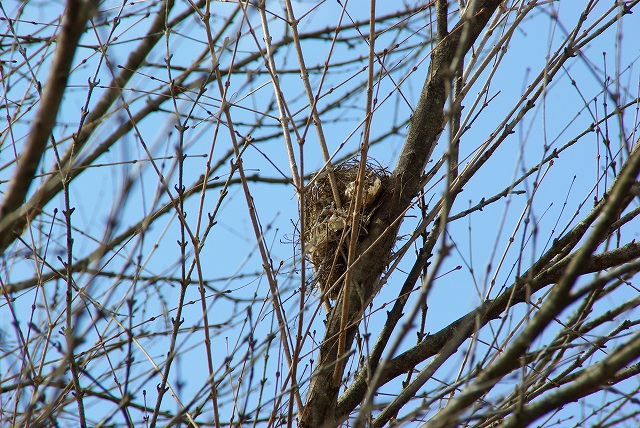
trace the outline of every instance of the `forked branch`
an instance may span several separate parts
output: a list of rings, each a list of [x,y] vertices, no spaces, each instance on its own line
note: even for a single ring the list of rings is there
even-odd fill
[[[421,175],[443,129],[444,123],[444,108],[447,97],[446,87],[451,87],[451,66],[457,55],[464,56],[484,29],[495,11],[502,2],[498,0],[476,1],[468,7],[466,13],[446,38],[437,45],[432,53],[431,62],[418,104],[410,123],[409,131],[397,164],[388,185],[383,190],[382,205],[372,221],[368,236],[358,244],[356,262],[350,267],[352,279],[348,310],[350,323],[346,336],[346,349],[350,349],[363,310],[378,292],[381,285],[379,280],[396,237],[402,216],[420,190]],[[341,311],[335,309],[328,314],[324,339],[320,349],[319,365],[312,378],[305,408],[301,411],[300,426],[307,427],[334,426],[337,421],[336,402],[340,386],[333,383],[333,369],[336,363],[337,342],[341,332]],[[342,308],[343,293],[334,308]]]

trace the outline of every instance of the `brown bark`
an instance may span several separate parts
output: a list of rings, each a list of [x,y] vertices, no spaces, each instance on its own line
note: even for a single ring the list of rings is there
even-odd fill
[[[353,285],[351,289],[349,312],[350,327],[347,332],[347,350],[351,347],[363,310],[379,291],[379,279],[396,238],[396,234],[405,211],[420,191],[422,174],[443,129],[444,123],[444,108],[447,97],[446,87],[450,87],[453,76],[452,68],[457,56],[464,56],[485,28],[494,12],[502,2],[498,0],[486,0],[478,3],[475,9],[471,8],[446,37],[434,48],[428,72],[417,107],[411,120],[408,134],[395,169],[383,195],[383,203],[374,218],[367,237],[358,246],[358,257],[352,268]],[[320,349],[318,367],[312,377],[306,405],[300,412],[300,427],[336,426],[338,420],[336,405],[340,386],[333,383],[333,368],[337,355],[337,343],[340,330],[340,311],[334,309],[327,316],[325,337]],[[334,308],[342,308],[342,295]]]
[[[70,0],[67,5],[61,32],[58,36],[57,46],[50,72],[41,94],[40,106],[31,127],[28,140],[23,151],[17,161],[17,165],[11,180],[9,188],[0,208],[0,234],[2,242],[13,241],[22,231],[21,227],[17,228],[12,224],[14,219],[22,214],[17,210],[22,206],[50,137],[66,87],[75,52],[87,21],[94,10],[96,5],[88,1]],[[4,249],[6,245],[0,247]]]
[[[24,153],[32,158],[37,155],[37,159],[30,159],[28,163],[32,167],[18,179],[19,170],[16,174],[16,178],[12,180],[15,186],[21,186],[20,193],[10,191],[11,197],[7,196],[0,211],[0,253],[4,252],[23,232],[29,221],[36,217],[42,208],[46,204],[62,190],[60,172],[63,171],[71,181],[82,172],[83,168],[73,169],[75,159],[116,100],[121,96],[121,90],[135,73],[162,35],[166,24],[166,16],[175,2],[168,0],[161,4],[159,11],[147,34],[136,50],[133,51],[117,76],[108,84],[109,88],[84,119],[78,132],[74,137],[74,142],[71,148],[61,156],[59,168],[49,173],[47,182],[41,185],[37,193],[24,202],[24,198],[28,189],[23,182],[24,177],[32,176],[44,148],[39,146],[46,143],[55,120],[55,112],[47,110],[43,124],[51,123],[47,125],[38,125],[42,111],[38,113],[36,122],[30,140],[37,141],[32,148],[29,143]],[[52,76],[57,76],[54,85],[46,85],[57,87],[54,92],[61,98],[69,70],[67,70],[63,86],[60,74],[52,72]],[[43,96],[43,105],[55,106],[56,112],[60,101],[45,102]],[[120,136],[111,141],[99,154],[104,153]],[[68,41],[60,40],[60,46],[70,45]],[[184,14],[173,21],[185,18],[191,14]],[[70,63],[71,57],[66,52],[65,59]],[[57,69],[54,63],[53,70]],[[84,28],[84,20],[81,27]]]

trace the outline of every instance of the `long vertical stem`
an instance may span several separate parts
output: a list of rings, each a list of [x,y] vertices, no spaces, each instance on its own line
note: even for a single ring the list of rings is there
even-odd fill
[[[363,140],[360,155],[360,163],[355,185],[356,189],[355,200],[351,202],[350,211],[352,216],[350,240],[348,250],[347,269],[346,271],[341,312],[340,335],[339,334],[337,357],[333,375],[333,386],[339,385],[342,377],[344,362],[341,358],[346,350],[346,337],[349,314],[352,274],[352,266],[356,257],[356,248],[359,231],[360,214],[362,202],[362,198],[367,160],[373,105],[373,98],[375,43],[376,38],[375,29],[375,0],[370,0],[370,23],[369,46],[368,78],[366,108]]]
[[[265,0],[259,0],[257,7],[261,18],[262,26],[264,33],[264,39],[266,51],[266,64],[270,74],[276,97],[280,118],[279,118],[282,129],[290,167],[292,175],[293,182],[299,192],[302,186],[298,172],[295,156],[291,139],[291,135],[289,131],[289,124],[290,118],[286,110],[284,95],[279,84],[279,80],[277,76],[268,23],[265,10]]]
[[[279,294],[270,259],[264,238],[248,184],[242,161],[241,152],[232,118],[229,109],[230,105],[227,100],[227,90],[224,86],[222,76],[219,69],[215,51],[210,51],[215,65],[214,72],[221,98],[221,112],[225,117],[236,158],[234,167],[237,168],[256,240],[269,286],[273,305],[279,327],[284,353],[290,369],[293,363],[291,349],[289,342],[290,337],[279,300]],[[298,188],[300,181],[297,171],[295,158],[290,156],[290,163],[294,184]],[[264,8],[264,1],[260,1],[258,8],[266,26],[266,18]],[[301,409],[302,401],[298,392],[296,390],[296,401]],[[287,148],[291,156],[293,156],[293,149],[288,138]],[[283,125],[285,140],[288,133],[288,127]],[[279,98],[278,105],[283,109],[280,113],[284,113],[284,106],[281,106]],[[275,78],[274,84],[279,92],[279,87]],[[243,10],[246,15],[246,5]],[[265,37],[269,38],[268,33]]]
[[[285,4],[287,13],[288,23],[292,33],[293,41],[296,51],[299,63],[301,77],[310,106],[312,119],[315,126],[324,161],[327,165],[327,170],[330,184],[335,203],[337,208],[342,208],[342,203],[340,195],[330,159],[330,155],[328,150],[320,116],[317,109],[317,99],[313,94],[309,79],[309,74],[306,67],[298,33],[297,25],[298,21],[294,15],[292,6],[290,0],[285,0]]]
[[[7,191],[0,207],[0,248],[4,250],[16,236],[16,229],[13,223],[15,219],[15,213],[23,203],[44,152],[52,130],[56,124],[56,117],[63,98],[77,46],[86,24],[96,6],[92,1],[68,0],[61,31],[59,35],[54,58],[51,67],[46,85],[41,95],[40,107],[31,126],[26,145],[19,158]]]

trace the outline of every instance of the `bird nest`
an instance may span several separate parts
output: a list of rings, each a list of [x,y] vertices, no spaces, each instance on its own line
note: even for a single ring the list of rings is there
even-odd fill
[[[353,225],[353,217],[350,213],[350,206],[355,204],[356,192],[356,182],[359,166],[359,160],[351,160],[333,167],[333,173],[341,200],[341,208],[336,203],[332,190],[328,172],[324,171],[315,176],[306,189],[303,214],[307,231],[304,236],[307,257],[313,266],[313,270],[318,289],[330,299],[337,299],[342,285],[336,283],[346,270],[348,257],[348,245]],[[367,227],[376,209],[379,205],[378,201],[389,173],[380,165],[367,162],[365,170],[359,221],[357,226],[358,241],[367,234]]]

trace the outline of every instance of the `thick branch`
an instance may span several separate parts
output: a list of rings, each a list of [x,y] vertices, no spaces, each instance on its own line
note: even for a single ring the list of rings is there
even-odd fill
[[[7,215],[19,209],[25,198],[43,154],[55,123],[57,115],[67,83],[74,55],[80,38],[85,28],[85,24],[94,10],[96,5],[88,1],[70,0],[67,5],[61,32],[58,38],[56,51],[47,82],[42,93],[39,109],[33,121],[28,140],[21,154],[17,160],[17,165],[10,183],[10,187],[0,208],[0,236],[9,235],[6,221]]]
[[[455,70],[450,69],[457,55],[464,56],[486,26],[493,13],[502,1],[496,0],[487,0],[478,4],[474,13],[469,12],[456,25],[444,40],[440,42],[433,51],[426,81],[421,93],[419,101],[411,120],[408,134],[394,171],[394,176],[400,183],[397,208],[395,214],[399,214],[406,207],[419,191],[421,174],[433,151],[444,126],[444,107],[447,96],[446,88],[451,86]]]
[[[628,364],[636,360],[640,351],[640,333],[636,333],[628,342],[609,353],[610,356],[586,369],[576,381],[550,394],[543,399],[535,402],[521,409],[503,423],[498,426],[504,428],[529,426],[535,420],[554,410],[561,408],[568,403],[575,402],[582,398],[599,391],[605,386],[610,386],[619,378],[624,379],[624,370]],[[637,365],[629,369],[636,369]]]
[[[524,329],[496,360],[482,370],[477,379],[462,392],[456,399],[449,402],[426,426],[433,427],[442,427],[455,425],[459,414],[474,403],[479,397],[492,387],[504,376],[518,364],[517,360],[524,354],[530,345],[554,318],[571,302],[570,295],[571,288],[584,269],[584,265],[590,262],[593,253],[600,244],[609,234],[611,225],[627,205],[629,200],[628,193],[640,171],[640,152],[637,145],[622,168],[614,183],[611,191],[600,213],[598,221],[593,227],[585,241],[576,252],[562,272],[561,276],[534,316],[530,319]]]
[[[74,137],[74,142],[61,157],[58,171],[53,171],[49,174],[49,178],[29,200],[23,204],[25,194],[19,200],[12,202],[12,206],[0,211],[0,255],[4,252],[15,239],[22,234],[29,221],[37,215],[45,204],[61,191],[62,187],[59,171],[66,171],[69,180],[78,176],[83,170],[76,171],[72,170],[74,160],[95,130],[102,122],[102,118],[106,115],[113,104],[121,95],[122,89],[143,63],[149,52],[161,38],[166,24],[166,15],[173,5],[173,0],[166,0],[161,6],[160,11],[137,49],[131,52],[126,63],[120,70],[119,74],[107,85],[108,89],[82,122],[80,130]],[[174,22],[184,19],[193,12],[189,12],[175,18]],[[43,112],[40,110],[36,118],[36,124]],[[55,115],[49,114],[49,120],[55,120]],[[48,137],[50,129],[45,136]]]
[[[385,366],[385,371],[379,384],[382,385],[413,369],[419,364],[436,355],[455,337],[467,338],[491,321],[499,318],[505,310],[517,304],[525,302],[530,294],[538,291],[559,280],[571,258],[566,258],[550,269],[538,275],[531,281],[518,280],[495,299],[486,301],[476,309],[463,316],[435,334],[427,336],[424,340],[412,348],[390,360]],[[640,243],[634,242],[614,250],[592,256],[588,263],[583,266],[582,274],[597,272],[623,264],[640,257]],[[357,377],[338,403],[336,413],[339,418],[343,418],[356,407],[365,395],[367,387],[367,377],[363,371]],[[523,278],[530,277],[526,273]],[[374,365],[370,370],[376,370]]]
[[[353,284],[349,298],[350,327],[347,332],[347,350],[351,347],[363,309],[379,291],[379,278],[385,266],[403,215],[420,190],[420,177],[443,129],[444,123],[444,107],[447,96],[447,88],[453,76],[450,69],[457,55],[464,56],[481,33],[501,1],[497,0],[479,1],[474,13],[469,13],[456,25],[448,36],[435,47],[432,54],[430,67],[414,114],[411,120],[408,134],[390,183],[384,189],[383,202],[371,224],[369,234],[358,247],[358,258],[352,267]],[[301,412],[300,427],[334,426],[336,422],[335,406],[339,389],[332,381],[332,370],[337,349],[337,338],[340,332],[340,311],[333,310],[328,316],[325,339],[321,347],[319,363],[311,381],[306,408]],[[341,308],[343,296],[341,296],[335,307]]]

